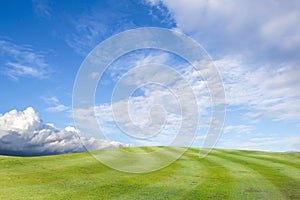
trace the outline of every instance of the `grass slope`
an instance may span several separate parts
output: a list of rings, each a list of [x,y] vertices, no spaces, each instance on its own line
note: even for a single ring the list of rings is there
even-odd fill
[[[214,149],[204,160],[198,157],[199,149],[191,148],[178,160],[166,168],[148,174],[135,174],[123,173],[109,168],[98,162],[87,153],[83,153],[42,157],[12,157],[0,156],[0,199],[300,199],[300,153],[277,153],[254,151],[243,151]],[[126,149],[130,151],[153,151],[157,147],[141,147]]]

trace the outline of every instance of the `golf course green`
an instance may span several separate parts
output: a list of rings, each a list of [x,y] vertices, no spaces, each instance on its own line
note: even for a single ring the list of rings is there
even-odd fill
[[[6,200],[11,199],[273,199],[300,199],[300,152],[270,152],[215,149],[205,158],[199,158],[199,149],[189,148],[182,157],[167,167],[150,173],[140,174],[134,174],[122,172],[109,168],[93,158],[89,153],[80,153],[38,157],[18,157],[0,156],[0,199]],[[152,151],[160,147],[129,147],[127,151]]]

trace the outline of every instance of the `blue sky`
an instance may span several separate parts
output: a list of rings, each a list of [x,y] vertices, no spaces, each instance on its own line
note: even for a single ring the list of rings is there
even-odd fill
[[[0,82],[1,88],[0,105],[1,129],[0,140],[3,147],[0,151],[27,151],[21,148],[13,150],[4,148],[5,141],[12,145],[29,142],[27,135],[31,130],[41,133],[46,130],[50,133],[42,138],[50,138],[52,131],[57,139],[59,134],[66,135],[63,145],[74,144],[74,138],[70,135],[78,130],[69,128],[74,125],[72,114],[72,98],[73,86],[77,72],[88,53],[101,42],[117,33],[134,28],[147,27],[161,27],[179,31],[193,38],[203,46],[218,68],[224,84],[226,99],[226,116],[223,133],[216,146],[222,148],[256,149],[277,151],[300,150],[300,144],[300,84],[299,80],[300,74],[300,28],[298,23],[300,4],[298,0],[286,2],[282,0],[253,2],[249,1],[237,2],[232,0],[222,1],[139,0],[135,1],[26,1],[0,1]],[[188,64],[179,58],[166,52],[145,50],[134,52],[115,61],[108,70],[97,90],[96,103],[97,117],[110,139],[117,142],[110,145],[132,144],[137,145],[168,145],[161,137],[155,142],[138,142],[122,135],[113,124],[114,120],[110,119],[109,108],[109,98],[117,79],[132,66],[156,62],[171,65],[177,70],[187,74]],[[145,88],[137,92],[136,97],[144,97],[150,95],[146,101],[135,101],[137,106],[145,106],[136,113],[146,112],[148,103],[161,101],[152,97],[152,88]],[[201,146],[201,139],[207,127],[203,126],[193,146]],[[146,126],[144,114],[136,115],[141,126]],[[206,89],[199,93],[201,99],[206,99],[208,94]],[[71,148],[50,151],[48,152],[73,152]],[[86,142],[93,149],[102,142],[91,143]],[[171,123],[167,131],[173,131],[175,125]],[[160,87],[155,93],[164,91]],[[33,111],[29,109],[25,112],[27,107],[33,107]],[[195,87],[202,81],[193,83]],[[54,125],[53,129],[49,127],[48,123]],[[176,121],[174,117],[171,112],[170,117]],[[17,136],[9,137],[13,132]],[[133,110],[141,108],[133,106]],[[203,107],[208,106],[207,100]],[[19,112],[10,112],[15,109]]]

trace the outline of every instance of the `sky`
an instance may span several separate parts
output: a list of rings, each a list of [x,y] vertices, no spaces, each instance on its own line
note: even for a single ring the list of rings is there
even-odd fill
[[[123,55],[112,62],[99,81],[96,91],[94,107],[74,111],[72,104],[74,100],[73,91],[79,69],[86,58],[95,47],[109,38],[124,31],[145,27],[157,27],[179,32],[191,38],[203,47],[218,71],[224,88],[226,112],[222,131],[215,147],[219,148],[242,149],[254,149],[270,151],[300,151],[300,145],[300,66],[300,28],[299,24],[300,12],[300,4],[298,0],[285,1],[281,0],[243,1],[227,0],[223,1],[205,0],[131,0],[117,1],[109,0],[71,1],[3,0],[0,7],[0,85],[1,89],[0,100],[0,153],[10,155],[45,155],[59,153],[67,153],[111,147],[150,145],[169,145],[175,137],[182,122],[182,111],[195,110],[191,102],[195,97],[199,116],[198,127],[192,146],[201,147],[207,133],[212,116],[211,110],[212,104],[211,94],[207,85],[208,81],[197,73],[190,63],[179,56],[159,49],[150,49],[136,50]],[[119,79],[139,87],[131,95],[129,108],[125,105],[127,101],[118,99],[110,101]],[[88,122],[90,116],[96,116],[105,138],[81,130],[74,122],[73,112],[81,119]],[[182,75],[183,80],[175,79],[175,72],[160,68],[152,63],[166,65]],[[173,93],[175,88],[185,88],[184,84],[188,84],[193,96],[186,90],[179,95]],[[159,81],[160,84],[143,84],[143,80]],[[100,78],[96,71],[90,75],[89,79]],[[129,116],[124,115],[129,110]],[[149,139],[142,138],[150,135]]]

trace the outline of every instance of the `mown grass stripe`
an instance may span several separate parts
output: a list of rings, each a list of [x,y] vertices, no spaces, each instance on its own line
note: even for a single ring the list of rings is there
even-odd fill
[[[255,171],[248,167],[228,160],[214,155],[209,155],[208,158],[209,159],[219,163],[229,170],[236,178],[237,182],[237,186],[233,192],[234,199],[269,199],[280,200],[288,198],[279,192],[278,187],[275,187],[272,183]]]
[[[212,151],[213,155],[218,156],[222,158],[227,159],[233,162],[239,163],[253,169],[254,170],[259,173],[267,179],[281,191],[281,193],[285,193],[290,199],[299,199],[300,193],[299,189],[300,187],[300,182],[290,177],[283,174],[276,169],[271,166],[262,165],[261,163],[258,163],[259,159],[249,159],[249,158],[238,155],[230,154],[225,152],[221,150],[217,150],[213,152]]]
[[[129,179],[123,180],[112,185],[108,185],[103,188],[99,188],[100,194],[104,193],[100,191],[105,191],[105,193],[109,193],[111,195],[107,195],[105,196],[101,195],[102,198],[109,198],[107,199],[114,198],[119,198],[123,199],[127,196],[132,196],[129,194],[133,194],[133,196],[137,196],[137,192],[136,191],[142,190],[149,185],[155,184],[156,185],[161,183],[162,182],[166,182],[163,180],[169,180],[171,176],[172,177],[176,177],[177,170],[175,170],[181,166],[177,163],[171,166],[158,171],[147,174],[137,174]],[[173,156],[177,154],[178,150],[178,148],[167,148],[157,157],[153,157],[150,162],[160,162],[157,160],[161,159],[165,159],[166,156]],[[112,188],[115,188],[122,187],[123,184],[125,184],[125,190],[126,190],[127,187],[127,191],[123,191],[119,192],[109,190]],[[155,147],[151,147],[151,152],[156,150]],[[128,188],[127,186],[132,184],[133,188]],[[149,181],[148,185],[144,183]],[[138,185],[134,187],[135,184],[140,184]],[[140,160],[136,162],[141,162]],[[146,163],[142,163],[140,164],[144,164]],[[137,150],[140,152],[142,151]]]
[[[247,156],[242,155],[244,154],[240,154],[240,151],[236,152],[228,153],[227,151],[221,150],[217,150],[217,152],[225,152],[226,154],[239,156],[244,158],[245,159],[251,161],[249,162],[254,162],[268,167],[272,167],[272,168],[277,170],[278,171],[282,174],[296,180],[300,181],[300,176],[299,169],[296,168],[289,165],[284,164],[271,160],[266,160],[258,158],[253,157],[249,155]]]
[[[163,174],[169,171],[174,171],[173,175],[162,181],[156,184],[152,184],[142,189],[137,190],[136,192],[129,195],[124,195],[117,199],[183,199],[182,194],[188,192],[195,187],[199,186],[201,184],[205,181],[205,177],[206,172],[199,163],[197,157],[188,158],[185,154],[178,160],[167,167],[160,170],[159,169],[159,173]],[[174,151],[174,149],[170,149],[170,152]]]
[[[77,197],[89,197],[91,190],[93,193],[97,193],[99,198],[114,198],[124,194],[128,194],[146,186],[151,183],[154,184],[168,178],[173,175],[174,171],[172,170],[160,172],[154,172],[154,174],[142,175],[124,173],[120,172],[107,168],[105,174],[100,173],[98,174],[94,174],[90,177],[92,180],[81,181],[85,178],[80,177],[69,179],[64,179],[58,182],[53,182],[41,187],[49,187],[49,192],[53,187],[57,189],[59,182],[64,182],[68,184],[64,184],[65,188],[61,186],[62,191],[60,191],[60,195],[66,197],[72,197],[73,200]],[[33,190],[37,192],[41,185],[30,185],[30,187],[18,187],[14,187],[12,192],[22,190],[30,189],[32,191],[33,187],[37,190]],[[71,188],[76,188],[75,192],[70,193],[63,191],[64,188],[67,192]],[[84,191],[78,186],[85,184]],[[89,188],[89,192],[85,192],[87,186]],[[87,179],[89,179],[88,175],[83,176]],[[172,169],[177,168],[173,166]],[[96,163],[100,165],[102,164]],[[162,173],[159,175],[157,174]]]
[[[111,169],[102,164],[86,153],[30,158],[8,157],[0,157],[1,174],[0,185],[0,199],[243,199],[247,198],[252,199],[299,199],[299,191],[300,181],[297,177],[298,168],[283,162],[278,162],[274,165],[272,160],[262,159],[264,155],[277,159],[297,164],[298,156],[294,153],[286,153],[282,154],[261,152],[227,151],[213,151],[204,159],[199,158],[199,149],[193,148],[187,151],[178,160],[167,167],[154,172],[143,174],[130,174]],[[158,162],[169,157],[173,157],[182,149],[174,147],[141,147],[129,149],[141,153],[153,152],[159,149],[165,148],[167,150],[156,156],[150,162],[154,161]],[[143,159],[137,162],[143,164]],[[288,177],[285,173],[289,173]]]
[[[205,181],[188,191],[183,195],[181,199],[233,199],[232,189],[236,187],[236,179],[232,173],[227,169],[213,160],[208,159],[208,157],[201,159],[199,157],[199,149],[190,148],[184,155],[191,158],[195,160],[197,164],[201,165],[205,171],[204,176]]]
[[[229,150],[224,150],[224,149],[221,151],[229,153],[231,152],[235,154],[240,155],[247,157],[250,157],[267,161],[272,161],[270,162],[278,163],[290,166],[295,168],[300,169],[300,153],[298,153],[298,157],[297,155],[296,157],[297,153],[286,153],[272,152],[268,152],[266,155],[266,152],[259,152],[255,151],[237,150],[233,150],[235,151]]]
[[[0,190],[6,189],[10,187],[23,186],[30,184],[31,185],[48,184],[51,182],[56,182],[60,180],[69,179],[73,179],[78,177],[82,177],[95,174],[103,173],[109,169],[109,168],[98,162],[89,156],[84,162],[81,160],[73,159],[66,162],[63,156],[62,159],[55,160],[50,166],[48,162],[43,161],[32,164],[26,159],[26,162],[20,162],[23,163],[16,167],[6,168],[8,169],[3,168],[0,172],[1,177],[2,181],[0,183]],[[25,159],[23,158],[15,158],[17,161]],[[0,162],[1,167],[3,162]]]
[[[215,157],[214,150],[205,158],[215,162],[229,170],[235,177],[237,181],[237,188],[232,188],[233,198],[236,199],[269,199],[267,198],[276,199],[284,199],[284,196],[279,192],[275,186],[262,176],[258,173],[244,165],[242,165],[220,157]],[[199,149],[192,149],[192,154],[199,157]]]
[[[154,174],[138,175],[140,174],[134,175],[136,176],[128,175],[131,177],[128,179],[122,180],[113,184],[105,185],[104,187],[100,187],[97,192],[101,193],[100,197],[106,199],[122,197],[126,194],[130,194],[137,190],[142,189],[148,185],[149,184],[144,184],[149,181],[153,184],[160,182],[165,179],[169,179],[169,176],[175,176],[171,174],[175,173],[171,170],[166,169],[165,171],[161,172],[154,172]],[[161,153],[161,158],[156,157],[152,159],[151,158],[151,162],[158,159],[162,159],[166,156],[171,156],[175,154],[177,150],[175,149],[167,149],[167,151],[164,151],[162,155]],[[113,190],[117,188],[123,188],[117,192]],[[174,169],[174,165],[173,164],[172,169]],[[158,173],[162,173],[159,176]],[[128,187],[128,186],[132,186],[133,187]],[[102,194],[106,194],[107,195],[102,195]],[[155,177],[154,179],[151,177]],[[124,185],[124,187],[121,186]],[[154,149],[153,147],[152,150]],[[136,161],[139,162],[141,161]],[[134,185],[137,184],[139,185]]]

